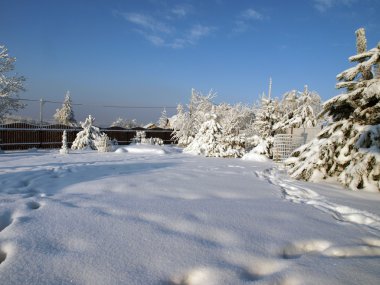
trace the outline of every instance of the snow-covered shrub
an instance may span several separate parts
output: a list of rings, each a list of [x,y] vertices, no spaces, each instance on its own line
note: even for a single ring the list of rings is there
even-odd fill
[[[146,135],[146,132],[144,131],[136,131],[136,134],[134,138],[132,138],[132,143],[141,143],[142,140],[145,139]]]
[[[100,136],[97,137],[94,142],[95,146],[99,153],[100,152],[108,152],[112,151],[113,148],[112,143],[107,134],[103,133],[101,133]]]
[[[95,150],[96,149],[95,140],[102,135],[98,127],[93,126],[94,119],[90,114],[88,118],[86,118],[85,122],[80,122],[81,126],[84,129],[78,133],[72,145],[71,149],[75,150],[76,149],[91,149]]]
[[[70,97],[70,93],[68,90],[67,92],[61,109],[56,109],[56,113],[54,114],[54,118],[57,123],[69,126],[77,126],[77,123],[74,116],[74,112],[72,106],[72,102]]]
[[[67,142],[67,134],[66,130],[63,131],[62,140],[62,146],[60,150],[60,154],[68,154],[69,152]]]
[[[353,62],[358,62],[357,65],[337,75],[337,79],[343,82],[337,83],[337,88],[347,88],[346,93],[334,97],[323,104],[323,109],[321,114],[331,116],[332,123],[319,133],[316,139],[296,150],[286,162],[289,167],[289,171],[294,178],[316,181],[322,178],[335,177],[342,183],[353,190],[361,189],[371,191],[380,191],[380,79],[373,76],[373,69],[380,61],[380,45],[366,52],[364,29],[356,31],[357,37],[357,46],[358,54],[348,59]]]

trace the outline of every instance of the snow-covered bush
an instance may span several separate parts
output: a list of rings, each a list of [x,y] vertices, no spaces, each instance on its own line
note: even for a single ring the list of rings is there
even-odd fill
[[[14,111],[16,111],[23,108],[25,106],[18,100],[18,94],[20,91],[24,91],[23,83],[26,79],[24,77],[15,75],[8,75],[8,73],[14,69],[14,64],[17,58],[9,56],[8,51],[6,47],[0,44],[0,122],[2,121],[4,116],[10,114]]]
[[[103,133],[101,133],[100,136],[96,137],[95,141],[94,142],[95,146],[99,153],[100,152],[111,152],[113,148],[112,143],[107,134]]]
[[[321,131],[316,139],[296,150],[286,162],[289,167],[289,171],[294,178],[316,181],[322,178],[335,177],[342,183],[348,187],[355,190],[359,189],[371,191],[380,191],[380,79],[374,76],[374,67],[380,63],[380,45],[366,52],[366,41],[363,28],[356,32],[358,54],[348,59],[353,62],[358,62],[357,65],[337,75],[337,79],[342,82],[337,83],[337,88],[346,88],[346,93],[334,97],[323,104],[323,109],[321,114],[330,116],[332,120],[331,124]]]
[[[66,130],[63,131],[62,140],[62,146],[60,150],[60,154],[68,154],[69,152],[67,142],[67,134]]]
[[[54,118],[57,123],[69,126],[77,126],[77,123],[74,116],[74,112],[72,106],[72,102],[70,97],[70,93],[68,90],[67,92],[61,109],[56,109],[56,113],[54,114]]]
[[[101,133],[98,127],[93,126],[94,119],[90,114],[88,118],[86,118],[85,122],[80,122],[81,126],[84,129],[78,133],[72,145],[71,149],[75,150],[76,149],[93,149],[93,150],[97,149],[95,144],[95,140],[101,136]]]
[[[149,144],[154,145],[163,145],[164,143],[162,139],[160,138],[146,138],[146,132],[144,131],[136,131],[136,135],[132,140],[133,143]]]

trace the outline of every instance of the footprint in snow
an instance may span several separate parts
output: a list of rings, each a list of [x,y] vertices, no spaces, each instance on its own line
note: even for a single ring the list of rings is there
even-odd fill
[[[41,204],[35,201],[30,201],[26,203],[27,208],[31,210],[36,210],[40,208],[41,206]]]
[[[5,251],[2,251],[4,250],[0,248],[0,264],[2,264],[6,259],[7,255]]]
[[[1,232],[10,225],[11,225],[13,221],[12,214],[11,212],[7,211],[1,214],[0,215],[0,232]]]

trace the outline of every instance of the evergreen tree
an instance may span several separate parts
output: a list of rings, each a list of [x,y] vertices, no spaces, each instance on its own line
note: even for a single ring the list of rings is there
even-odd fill
[[[242,137],[235,135],[224,135],[223,129],[221,125],[219,124],[217,116],[215,113],[215,109],[213,107],[212,114],[205,114],[206,120],[201,126],[193,141],[183,150],[186,152],[201,155],[208,157],[241,157],[245,154],[244,145],[244,140]]]
[[[275,99],[271,99],[263,94],[261,98],[261,104],[258,108],[256,112],[256,119],[253,126],[254,133],[261,138],[258,144],[251,150],[252,152],[262,154],[270,158],[274,157],[273,156],[273,144],[275,131],[274,126],[280,119],[281,117],[280,109],[278,101]]]
[[[337,88],[346,88],[347,92],[332,98],[324,103],[321,115],[325,114],[331,117],[332,123],[319,133],[316,139],[296,150],[286,162],[290,168],[290,172],[293,177],[306,180],[316,181],[322,178],[335,177],[342,183],[353,190],[361,189],[371,191],[380,191],[380,80],[373,75],[374,68],[380,61],[380,43],[373,49],[366,51],[366,42],[364,29],[360,29],[356,32],[357,38],[357,48],[358,54],[348,59],[353,62],[357,62],[357,65],[337,75],[337,79],[342,82],[337,83]]]
[[[8,51],[6,47],[0,44],[0,121],[2,121],[5,116],[10,114],[14,111],[16,111],[23,108],[25,106],[18,99],[18,94],[20,91],[24,91],[23,83],[26,79],[24,77],[15,75],[8,75],[8,73],[14,69],[14,65],[16,58],[9,56]]]
[[[88,118],[86,118],[85,122],[80,122],[81,126],[84,129],[78,133],[72,145],[71,149],[75,150],[76,149],[93,149],[93,150],[97,149],[95,144],[95,140],[97,140],[102,135],[98,127],[93,126],[94,119],[90,114]]]
[[[220,156],[220,141],[223,133],[220,125],[217,121],[215,114],[207,114],[206,116],[207,120],[201,126],[198,133],[196,134],[194,140],[183,150],[186,152],[208,156]]]
[[[75,119],[73,110],[72,106],[72,102],[70,97],[70,93],[68,90],[67,92],[61,109],[56,109],[56,113],[54,115],[54,119],[55,119],[57,123],[69,126],[75,126],[78,124],[77,123]]]

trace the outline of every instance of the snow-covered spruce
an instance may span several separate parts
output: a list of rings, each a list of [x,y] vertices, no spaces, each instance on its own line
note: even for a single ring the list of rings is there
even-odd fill
[[[61,109],[56,109],[56,113],[54,114],[54,118],[57,123],[69,126],[77,126],[77,123],[75,119],[74,112],[72,107],[72,103],[69,90],[67,92]]]
[[[186,152],[199,155],[203,155],[209,157],[241,157],[245,154],[244,145],[244,138],[237,136],[232,135],[224,136],[224,134],[221,126],[217,120],[217,116],[214,114],[206,114],[207,121],[202,124],[199,130],[194,139],[184,150]]]
[[[72,145],[71,149],[75,150],[76,149],[91,149],[96,150],[95,140],[97,140],[102,135],[98,127],[93,126],[94,119],[90,114],[88,118],[86,118],[85,122],[80,122],[81,126],[84,129],[78,133]]]
[[[66,130],[63,131],[62,140],[62,146],[60,150],[60,154],[68,154],[69,152],[67,142],[67,134]]]
[[[285,164],[290,167],[289,171],[294,178],[315,181],[330,177],[336,177],[342,183],[351,189],[355,190],[380,191],[380,79],[374,75],[374,67],[380,63],[380,45],[366,52],[364,30],[360,28],[357,32],[357,48],[360,53],[348,59],[359,64],[337,75],[337,79],[341,81],[337,84],[337,88],[347,88],[347,93],[339,95],[325,102],[321,115],[329,115],[332,119],[332,123],[323,130],[314,140],[295,151]]]
[[[267,98],[264,93],[261,98],[260,106],[257,107],[256,115],[256,119],[253,125],[254,130],[255,134],[261,138],[258,143],[250,152],[267,156],[269,158],[273,158],[273,153],[272,149],[273,147],[274,125],[281,119],[280,104],[276,99],[272,99],[268,96]]]

